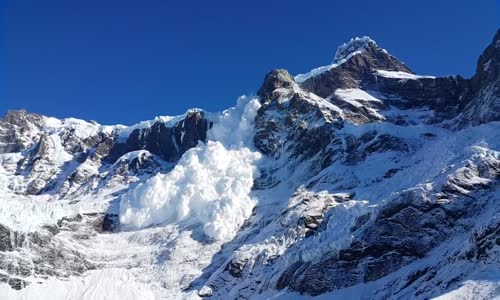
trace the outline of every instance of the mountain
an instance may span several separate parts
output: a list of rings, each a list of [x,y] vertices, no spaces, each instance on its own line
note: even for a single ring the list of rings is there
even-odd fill
[[[0,298],[11,299],[292,299],[316,296],[320,299],[482,299],[500,297],[500,30],[478,60],[476,74],[468,79],[458,76],[439,77],[419,75],[368,37],[356,38],[339,47],[331,64],[294,76],[284,69],[269,71],[255,97],[240,97],[235,107],[217,114],[195,108],[178,117],[163,116],[131,126],[109,126],[71,118],[62,120],[23,111],[9,111],[0,122]]]

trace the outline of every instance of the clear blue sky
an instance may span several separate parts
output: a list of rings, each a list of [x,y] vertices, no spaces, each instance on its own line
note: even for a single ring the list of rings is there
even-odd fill
[[[67,0],[0,0],[0,115],[9,109],[25,108],[31,111],[54,116],[93,119],[105,124],[121,123],[129,124],[158,115],[178,114],[193,106],[215,111],[231,106],[239,95],[255,93],[267,71],[274,68],[287,68],[293,75],[330,62],[338,45],[355,36],[369,35],[390,52],[405,62],[418,73],[438,75],[461,74],[468,77],[473,74],[478,56],[492,38],[500,23],[500,5],[498,0],[343,1],[292,1],[288,0],[240,1],[98,0],[75,1]]]

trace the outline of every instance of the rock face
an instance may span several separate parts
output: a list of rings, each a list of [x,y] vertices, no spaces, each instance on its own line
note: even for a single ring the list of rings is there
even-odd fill
[[[211,122],[204,118],[204,112],[189,112],[184,120],[177,123],[172,127],[167,127],[163,122],[155,122],[151,127],[144,129],[137,129],[132,132],[123,147],[119,145],[117,147],[125,153],[138,150],[147,150],[153,154],[157,155],[169,162],[175,162],[189,149],[195,147],[200,142],[206,142],[207,138],[207,132],[212,126]]]
[[[374,41],[366,37],[362,38],[357,38],[338,48],[333,64],[342,63],[337,67],[333,68],[317,76],[312,77],[303,82],[302,85],[305,89],[321,97],[326,98],[333,94],[336,89],[343,88],[354,88],[359,87],[360,83],[364,80],[370,79],[376,70],[400,71],[412,74],[414,73],[403,63],[383,49],[378,46]]]
[[[25,111],[9,111],[0,122],[0,153],[7,153],[18,152],[24,149],[31,143],[33,138],[30,134],[33,129],[39,129],[43,118],[42,116],[35,114],[29,114]]]
[[[495,36],[492,42],[486,49],[480,57],[477,64],[476,73],[470,81],[471,88],[473,95],[472,100],[466,104],[463,110],[463,117],[458,123],[458,127],[462,128],[468,125],[476,126],[483,123],[500,120],[500,43],[500,31],[498,31]]]

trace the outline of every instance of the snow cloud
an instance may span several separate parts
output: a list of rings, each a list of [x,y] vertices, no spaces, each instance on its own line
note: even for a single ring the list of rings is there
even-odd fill
[[[225,111],[219,115],[210,133],[211,140],[187,151],[172,171],[167,174],[158,174],[122,196],[121,202],[120,221],[125,228],[135,229],[153,225],[178,223],[189,224],[202,224],[204,233],[209,237],[218,240],[231,240],[240,227],[251,214],[256,202],[250,195],[253,181],[258,175],[256,164],[261,157],[260,153],[252,150],[253,124],[257,110],[260,106],[259,102],[254,99],[240,98],[236,107]]]

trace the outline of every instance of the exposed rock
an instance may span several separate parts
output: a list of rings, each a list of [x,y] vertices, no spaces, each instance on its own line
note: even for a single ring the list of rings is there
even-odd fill
[[[139,150],[147,150],[153,154],[157,155],[169,162],[174,162],[178,160],[184,152],[198,144],[198,142],[206,142],[208,129],[213,125],[210,121],[204,118],[204,113],[200,111],[188,113],[185,119],[177,123],[172,127],[168,127],[162,122],[156,122],[151,127],[143,129],[137,129],[132,132],[126,141],[125,146],[116,151],[120,151],[124,153]]]
[[[316,76],[309,78],[301,84],[303,88],[321,97],[326,98],[332,95],[336,89],[355,88],[359,87],[362,81],[372,76],[371,74],[376,70],[402,71],[404,72],[413,73],[407,66],[378,46],[373,40],[363,41],[363,49],[353,56],[349,57],[348,52],[358,49],[360,45],[354,40],[350,42],[355,44],[352,49],[344,49],[340,47],[337,54],[335,63],[339,63],[341,59],[349,58],[344,62],[336,67]]]
[[[265,101],[273,99],[273,95],[272,94],[276,89],[281,88],[288,88],[292,87],[295,81],[288,71],[283,69],[277,69],[273,70],[265,75],[264,81],[260,89],[258,90],[257,95]]]

